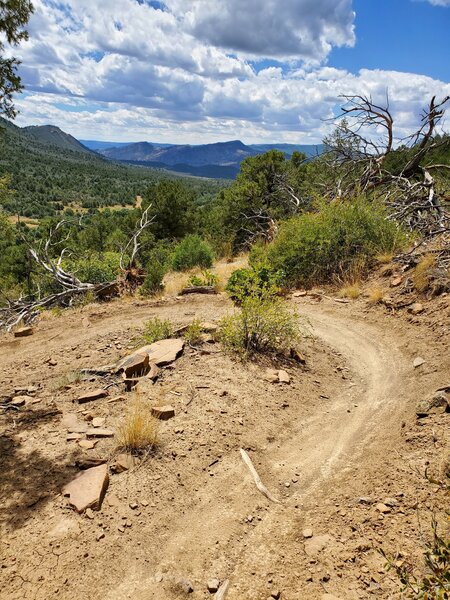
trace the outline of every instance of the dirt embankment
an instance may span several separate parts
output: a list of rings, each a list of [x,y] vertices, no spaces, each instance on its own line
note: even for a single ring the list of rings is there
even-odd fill
[[[444,488],[425,479],[425,467],[438,478],[449,449],[448,413],[416,420],[416,402],[449,382],[448,307],[444,297],[430,304],[420,316],[391,315],[381,308],[368,309],[364,301],[344,304],[309,297],[293,299],[315,336],[305,339],[306,367],[287,364],[291,384],[274,384],[267,380],[265,364],[240,364],[223,355],[216,343],[187,349],[178,361],[165,369],[149,393],[156,404],[172,404],[177,416],[161,425],[158,450],[132,470],[112,476],[101,511],[82,515],[74,513],[60,493],[61,487],[73,478],[79,457],[115,456],[115,439],[100,440],[92,450],[82,450],[76,440],[68,442],[61,422],[65,413],[74,411],[73,401],[82,391],[98,387],[98,381],[85,381],[57,389],[55,383],[76,369],[110,363],[128,352],[127,346],[145,320],[156,315],[184,324],[196,317],[212,322],[231,307],[223,296],[158,302],[114,303],[107,306],[93,306],[41,323],[33,336],[19,340],[0,337],[1,393],[36,386],[33,396],[38,401],[16,412],[7,411],[0,415],[2,556],[2,593],[7,598],[121,600],[161,600],[187,597],[204,599],[212,597],[206,586],[209,579],[230,580],[228,600],[321,599],[326,592],[342,599],[400,598],[400,584],[394,573],[386,571],[380,547],[404,564],[422,565],[424,547],[431,534],[431,515],[442,515],[446,505]],[[77,408],[81,419],[104,418],[107,427],[115,429],[123,417],[127,401],[111,403],[104,398]],[[249,453],[261,479],[280,503],[272,503],[257,490],[239,451],[242,447]],[[419,368],[412,365],[418,356],[425,360]]]

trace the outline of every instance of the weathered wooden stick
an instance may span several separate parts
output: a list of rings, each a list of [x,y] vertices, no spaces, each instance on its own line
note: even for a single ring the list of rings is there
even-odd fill
[[[264,485],[261,480],[249,456],[245,450],[241,449],[240,450],[242,458],[247,466],[251,473],[255,483],[258,490],[271,501],[275,503],[282,503],[277,499],[276,499]]]
[[[226,596],[228,589],[230,581],[228,579],[223,582],[223,583],[215,594],[214,596],[214,600],[224,600]]]

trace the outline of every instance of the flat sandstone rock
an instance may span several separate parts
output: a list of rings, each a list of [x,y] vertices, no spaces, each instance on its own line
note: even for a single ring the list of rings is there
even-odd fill
[[[132,363],[135,358],[144,355],[148,355],[149,362],[157,366],[164,366],[170,364],[175,361],[182,352],[184,348],[184,340],[180,338],[176,338],[174,339],[169,339],[161,340],[152,344],[144,346],[140,348],[130,355],[119,361],[116,365],[116,372],[124,369],[124,366]]]
[[[92,401],[103,398],[108,396],[108,391],[103,389],[97,389],[90,392],[88,392],[78,397],[77,401],[80,404],[86,403]]]
[[[14,332],[14,337],[24,337],[31,336],[33,333],[33,328],[31,327],[21,327]]]
[[[78,474],[76,478],[66,485],[62,490],[62,494],[69,497],[69,504],[75,508],[78,513],[83,513],[88,507],[99,511],[109,483],[108,468],[106,464],[88,469]]]
[[[151,412],[153,416],[160,420],[168,420],[174,417],[175,415],[175,411],[173,407],[169,405],[165,405],[167,406],[152,407]]]

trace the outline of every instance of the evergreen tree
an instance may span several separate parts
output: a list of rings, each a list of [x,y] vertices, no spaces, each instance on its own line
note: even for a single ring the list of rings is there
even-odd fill
[[[0,0],[0,32],[5,37],[8,44],[17,46],[23,40],[28,39],[28,33],[24,28],[27,23],[33,11],[33,6],[29,0]],[[0,112],[9,118],[13,118],[17,115],[12,99],[13,93],[20,92],[23,88],[20,77],[17,73],[17,68],[20,63],[17,58],[4,58],[5,47],[4,43],[0,41]]]

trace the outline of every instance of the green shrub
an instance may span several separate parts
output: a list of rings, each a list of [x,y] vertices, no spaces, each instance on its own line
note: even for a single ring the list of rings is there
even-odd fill
[[[268,261],[274,271],[284,271],[285,283],[295,285],[309,285],[330,281],[335,275],[344,278],[356,262],[367,267],[375,255],[384,251],[391,251],[404,245],[407,239],[406,235],[397,224],[387,219],[387,213],[380,203],[371,203],[361,197],[348,202],[322,204],[318,212],[305,214],[291,219],[283,224],[276,239],[268,250]]]
[[[155,342],[160,340],[165,339],[172,337],[174,330],[174,326],[170,320],[162,320],[157,317],[154,317],[145,323],[143,335],[142,337],[147,344],[151,344]]]
[[[140,295],[145,296],[149,296],[159,292],[163,290],[164,288],[163,280],[166,273],[166,268],[158,262],[154,262],[153,264],[149,265],[145,279],[142,285],[139,290]]]
[[[201,273],[200,275],[193,275],[189,278],[188,283],[189,286],[209,286],[214,287],[218,285],[218,277],[209,270],[205,269]]]
[[[63,268],[67,271],[76,275],[77,278],[84,282],[93,283],[102,283],[115,280],[120,271],[120,257],[119,253],[111,252],[103,252],[105,253],[88,255],[75,259],[69,258],[63,261]]]
[[[147,274],[143,284],[140,289],[140,294],[144,296],[148,296],[159,292],[164,289],[163,279],[168,270],[168,266],[170,253],[170,249],[166,244],[158,243],[148,253],[146,257],[146,272]]]
[[[256,353],[283,351],[289,350],[297,344],[300,338],[300,326],[298,314],[289,308],[284,301],[269,294],[264,294],[260,296],[250,296],[242,300],[241,308],[237,313],[224,317],[219,323],[219,338],[226,352],[236,353],[244,357]]]
[[[398,560],[401,555],[391,556],[386,553],[383,549],[379,549],[380,554],[387,560],[386,566],[387,570],[393,569],[398,577],[402,585],[401,591],[408,594],[404,597],[426,600],[447,600],[450,596],[450,541],[447,536],[443,537],[438,533],[436,520],[433,515],[432,524],[432,540],[426,543],[424,558],[426,569],[426,573],[418,576],[413,573],[414,566],[402,560]]]
[[[172,261],[173,269],[177,271],[184,271],[196,267],[210,268],[212,266],[214,257],[211,247],[197,235],[188,235],[181,241],[175,249]]]
[[[236,270],[232,273],[225,288],[233,302],[238,305],[242,304],[245,298],[254,296],[259,297],[266,295],[274,296],[280,291],[279,284],[283,275],[278,272],[274,272],[269,267],[262,265],[246,268]]]
[[[203,330],[201,325],[201,321],[198,319],[194,319],[186,329],[183,335],[184,339],[190,344],[194,345],[199,343],[202,339]]]

